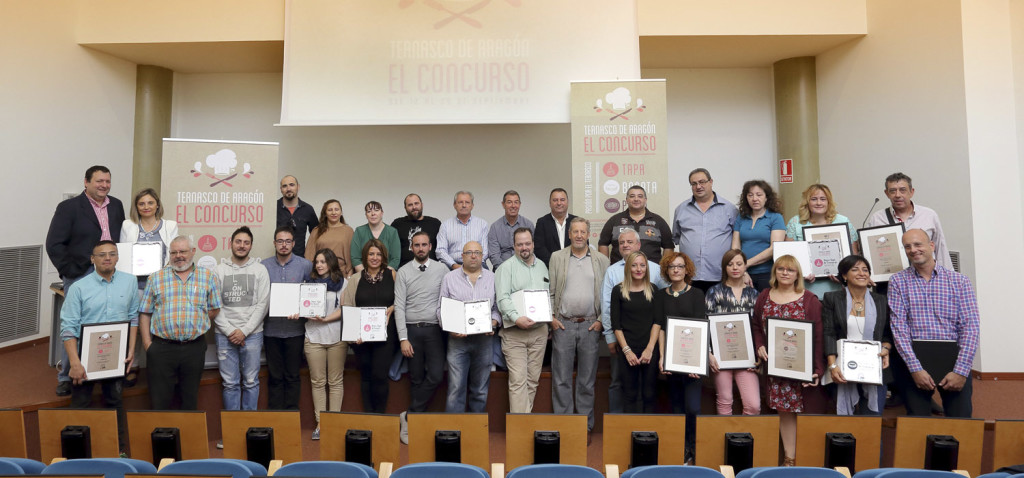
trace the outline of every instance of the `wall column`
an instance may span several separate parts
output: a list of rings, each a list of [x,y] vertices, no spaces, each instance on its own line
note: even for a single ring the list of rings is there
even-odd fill
[[[151,187],[160,192],[162,160],[162,139],[170,136],[171,108],[173,89],[173,71],[161,67],[146,65],[138,65],[137,70],[132,175],[132,195],[128,201],[142,188]]]
[[[797,57],[778,61],[773,66],[778,159],[792,159],[793,183],[780,183],[780,194],[784,205],[783,214],[786,220],[796,214],[800,203],[803,190],[812,184],[819,182],[819,164],[816,73],[815,57]],[[780,171],[778,162],[775,166],[776,171]]]

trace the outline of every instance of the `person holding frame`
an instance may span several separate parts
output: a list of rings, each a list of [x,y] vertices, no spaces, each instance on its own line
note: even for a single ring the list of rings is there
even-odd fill
[[[651,283],[647,257],[643,252],[636,251],[629,254],[625,260],[627,270],[622,282],[614,287],[611,294],[610,315],[615,337],[623,353],[618,354],[617,359],[625,362],[623,380],[624,412],[629,413],[652,413],[654,404],[658,366],[660,353],[656,347],[661,326],[654,320],[654,298],[656,289]]]
[[[715,314],[749,312],[753,309],[758,298],[758,291],[745,283],[744,278],[747,269],[746,256],[740,249],[731,249],[724,254],[722,260],[722,281],[709,289],[705,297],[705,307],[708,314]],[[720,370],[713,354],[709,359],[709,367],[715,375],[716,403],[718,415],[733,415],[733,382],[735,382],[741,397],[743,415],[760,415],[760,390],[759,379],[756,368],[733,370]]]
[[[813,184],[802,192],[802,199],[798,209],[798,213],[789,220],[786,226],[786,241],[798,241],[811,240],[804,237],[803,226],[811,226],[850,223],[847,217],[838,213],[830,188],[823,184]],[[827,280],[816,281],[812,271],[806,271],[805,282],[807,288],[821,299],[826,292],[841,290],[840,280],[834,276]],[[853,254],[858,254],[857,245],[858,236],[856,230],[850,227],[850,244]]]
[[[883,370],[889,366],[889,355],[893,342],[889,319],[887,297],[868,290],[871,272],[867,259],[859,255],[850,255],[839,263],[839,279],[845,287],[840,290],[826,293],[824,297],[822,319],[825,352],[832,381],[837,384],[837,415],[867,414],[880,415],[884,409],[886,390],[885,386],[847,382],[836,361],[838,356],[837,343],[838,339],[857,340],[869,340],[881,342],[882,350],[880,354]]]
[[[344,367],[348,352],[348,343],[341,341],[341,318],[340,295],[345,285],[346,281],[337,256],[330,248],[323,248],[313,253],[313,268],[305,283],[324,283],[327,288],[326,314],[322,317],[306,317],[304,344],[303,350],[308,365],[316,427],[312,434],[312,440],[320,440],[320,412],[325,410],[330,411],[341,411],[344,393]]]
[[[342,302],[344,306],[367,307],[387,307],[386,340],[381,342],[367,342],[357,341],[356,355],[358,356],[361,376],[361,389],[364,411],[370,413],[385,413],[390,387],[388,372],[391,362],[399,346],[398,341],[397,326],[392,316],[394,308],[395,271],[388,267],[389,249],[378,239],[370,238],[362,247],[363,268],[353,276],[344,289]]]
[[[771,270],[770,288],[761,292],[753,310],[752,323],[752,332],[757,353],[761,360],[767,362],[769,357],[766,347],[768,317],[807,321],[812,324],[813,370],[811,383],[778,377],[768,376],[768,407],[778,411],[780,419],[780,433],[785,453],[784,466],[794,466],[796,451],[796,413],[808,412],[820,414],[824,412],[824,401],[817,387],[820,378],[824,372],[824,356],[821,352],[823,336],[821,322],[822,305],[815,295],[805,289],[801,267],[794,256],[786,255],[776,260]]]
[[[695,263],[684,253],[672,251],[664,254],[660,262],[661,276],[671,285],[654,293],[654,314],[655,326],[660,329],[658,336],[658,349],[662,359],[658,361],[660,373],[669,375],[670,394],[673,414],[686,413],[686,422],[684,456],[685,462],[692,465],[695,457],[696,417],[701,411],[701,376],[696,374],[674,374],[665,369],[664,361],[666,338],[665,332],[668,317],[691,318],[703,319],[706,315],[705,302],[700,289],[695,288],[691,284],[696,272]]]

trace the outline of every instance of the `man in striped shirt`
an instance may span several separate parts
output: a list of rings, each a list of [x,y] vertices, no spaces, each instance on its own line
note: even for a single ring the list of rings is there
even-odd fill
[[[471,241],[477,242],[482,246],[485,262],[488,256],[487,237],[489,229],[487,221],[472,215],[472,211],[474,207],[474,195],[468,191],[458,191],[455,196],[453,206],[458,214],[442,223],[436,239],[437,246],[436,255],[438,260],[451,270],[462,267],[463,261],[462,250],[464,245]]]
[[[937,264],[934,256],[935,244],[922,229],[911,229],[903,235],[903,247],[912,266],[890,277],[888,299],[891,312],[890,319],[896,347],[906,363],[906,371],[900,374],[900,368],[893,368],[898,380],[903,379],[904,398],[909,415],[931,415],[931,398],[937,388],[941,397],[945,417],[970,417],[972,413],[970,372],[979,339],[980,319],[975,293],[968,277]],[[915,352],[912,342],[920,340],[940,340],[955,341],[959,349],[953,369],[941,377],[933,377],[925,370]]]
[[[149,278],[139,309],[139,329],[147,356],[151,404],[154,410],[170,409],[176,383],[180,386],[182,410],[196,410],[201,375],[203,371],[207,346],[204,335],[210,328],[212,320],[218,315],[221,304],[221,296],[213,272],[207,269],[196,267],[193,261],[195,249],[188,236],[178,236],[170,242],[170,264]]]

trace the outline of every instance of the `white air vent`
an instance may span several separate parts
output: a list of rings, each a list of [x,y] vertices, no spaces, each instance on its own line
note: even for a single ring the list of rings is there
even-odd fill
[[[0,248],[0,343],[39,334],[39,319],[40,287],[42,272],[42,245],[9,248]]]
[[[955,272],[961,273],[961,268],[960,253],[957,251],[949,251],[953,267]]]

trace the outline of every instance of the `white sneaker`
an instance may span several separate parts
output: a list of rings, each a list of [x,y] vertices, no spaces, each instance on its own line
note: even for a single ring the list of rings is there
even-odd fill
[[[218,440],[216,443],[216,448],[219,449],[223,449],[224,447],[223,440]]]
[[[400,415],[400,440],[402,443],[407,445],[409,441],[408,438],[408,429],[407,412],[402,412]]]
[[[312,436],[311,439],[315,441],[316,440],[320,440],[320,428],[318,427],[312,432]]]

